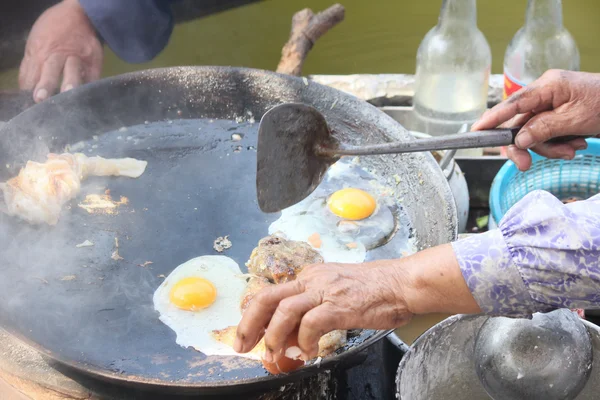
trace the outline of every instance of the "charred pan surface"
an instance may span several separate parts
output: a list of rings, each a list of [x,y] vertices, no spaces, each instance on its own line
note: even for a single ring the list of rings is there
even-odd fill
[[[278,284],[294,280],[304,267],[313,264],[319,264],[325,262],[320,254],[314,250],[307,243],[287,240],[278,236],[271,235],[260,240],[258,246],[253,251],[247,264],[249,272],[258,276],[266,278]]]

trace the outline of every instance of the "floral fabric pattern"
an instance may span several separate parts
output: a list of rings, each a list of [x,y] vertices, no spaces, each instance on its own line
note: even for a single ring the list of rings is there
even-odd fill
[[[550,193],[543,191],[533,191],[510,209],[500,223],[498,229],[454,242],[453,247],[461,268],[463,276],[482,311],[487,314],[529,318],[533,312],[544,312],[559,308],[600,308],[600,194],[587,200],[564,204]]]

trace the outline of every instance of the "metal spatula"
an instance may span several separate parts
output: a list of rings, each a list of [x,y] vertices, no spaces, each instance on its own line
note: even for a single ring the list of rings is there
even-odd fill
[[[328,168],[343,155],[374,155],[456,149],[464,149],[503,146],[514,144],[514,140],[520,128],[500,129],[462,133],[435,137],[408,142],[393,142],[374,145],[360,146],[345,145],[332,136],[323,115],[313,107],[304,104],[289,103],[276,106],[265,113],[260,122],[257,149],[257,192],[259,208],[264,212],[278,212],[299,202],[308,196],[319,184]],[[575,137],[561,137],[559,141],[569,141]]]

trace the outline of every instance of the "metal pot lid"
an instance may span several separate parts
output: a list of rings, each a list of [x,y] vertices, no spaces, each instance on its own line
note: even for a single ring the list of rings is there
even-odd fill
[[[455,315],[432,327],[416,340],[401,361],[396,378],[397,398],[403,400],[490,400],[476,373],[474,351],[476,338],[482,326],[491,317],[480,315]],[[600,386],[600,354],[600,328],[590,322],[582,320],[590,335],[593,352],[593,359],[590,376],[584,388],[575,399],[580,400],[597,399]]]

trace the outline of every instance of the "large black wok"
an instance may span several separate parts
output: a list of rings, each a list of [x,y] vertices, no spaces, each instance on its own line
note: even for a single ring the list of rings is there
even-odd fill
[[[267,227],[277,216],[260,213],[255,194],[256,130],[249,120],[257,121],[269,108],[283,102],[302,102],[320,109],[337,136],[351,144],[377,143],[394,140],[412,140],[401,126],[371,105],[332,89],[302,79],[249,69],[205,67],[188,67],[145,71],[106,79],[55,97],[20,114],[5,125],[0,132],[0,182],[14,176],[27,159],[44,160],[48,151],[58,152],[83,140],[82,152],[109,157],[135,157],[149,161],[145,174],[138,179],[88,179],[79,195],[64,212],[55,227],[32,227],[12,217],[0,215],[0,325],[53,359],[88,374],[126,384],[145,384],[164,390],[215,393],[263,384],[275,385],[326,369],[362,350],[384,336],[386,332],[358,331],[345,350],[285,377],[270,377],[257,362],[242,359],[210,357],[175,344],[175,334],[159,320],[152,304],[152,293],[173,268],[193,257],[215,253],[212,243],[217,236],[229,235],[234,247],[223,253],[237,261],[242,269],[257,241],[267,234]],[[362,162],[397,187],[396,199],[407,214],[420,248],[450,241],[456,236],[456,210],[448,184],[430,153],[395,156],[370,157]],[[88,193],[102,193],[109,188],[114,199],[125,196],[130,202],[113,215],[90,215],[76,205]],[[196,121],[200,118],[215,119],[213,129]],[[121,260],[111,259],[118,237]],[[245,135],[241,142],[232,142],[231,134],[240,131]],[[75,248],[86,239],[94,243],[93,247]]]

